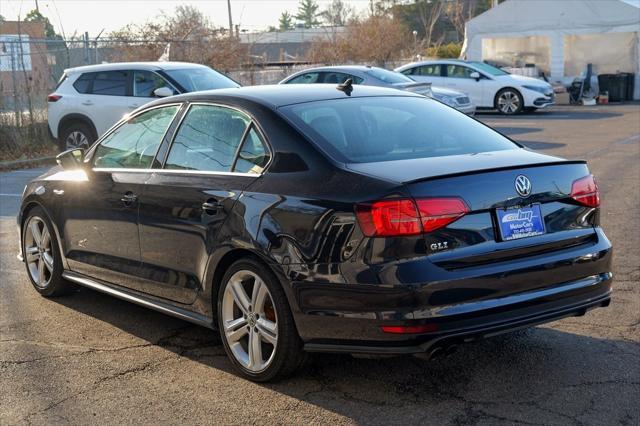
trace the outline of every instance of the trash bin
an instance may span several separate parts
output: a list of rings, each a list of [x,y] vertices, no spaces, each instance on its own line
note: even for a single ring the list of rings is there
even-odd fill
[[[620,74],[625,80],[625,85],[624,100],[628,101],[632,101],[633,99],[635,74],[633,73],[620,73]]]
[[[611,88],[611,82],[610,84],[611,77],[614,75],[610,74],[599,74],[597,78],[598,78],[598,83],[599,91],[600,93],[605,92],[610,92]]]
[[[625,99],[626,95],[626,77],[624,77],[620,74],[602,74],[598,76],[599,90],[600,92],[607,91],[609,92],[609,102],[621,102]]]

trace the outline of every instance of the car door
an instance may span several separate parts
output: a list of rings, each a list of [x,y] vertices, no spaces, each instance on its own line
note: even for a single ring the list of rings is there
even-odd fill
[[[140,228],[142,267],[146,291],[152,295],[185,304],[191,304],[205,284],[204,278],[210,253],[231,236],[220,233],[236,201],[244,189],[259,177],[269,158],[269,152],[255,123],[243,112],[224,106],[208,104],[193,104],[189,108],[176,132],[168,151],[163,169],[155,171],[147,183],[140,204]]]
[[[134,109],[131,104],[129,77],[130,72],[126,70],[113,70],[111,71],[105,71],[95,72],[92,80],[90,93],[82,103],[82,105],[93,111],[92,116],[96,117],[95,126],[99,137],[123,117]]]
[[[150,166],[168,128],[181,105],[169,105],[145,111],[133,117],[115,129],[86,155],[93,166],[84,179],[68,183],[59,195],[65,197],[61,203],[65,248],[65,254],[71,270],[121,286],[139,289],[140,249],[138,226],[139,197],[146,181],[151,177]]]
[[[477,80],[477,79],[471,77],[471,74],[477,71],[469,67],[457,64],[449,64],[445,66],[444,86],[467,94],[476,106],[486,106],[486,103],[484,99],[484,87],[486,79],[483,79],[481,73],[479,73],[481,78]]]

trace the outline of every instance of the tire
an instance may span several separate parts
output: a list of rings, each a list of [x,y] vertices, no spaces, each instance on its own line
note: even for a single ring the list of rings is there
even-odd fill
[[[53,227],[44,210],[38,206],[30,210],[22,225],[21,236],[22,251],[28,276],[33,286],[42,296],[51,297],[66,295],[76,288],[62,277],[63,267],[58,242]]]
[[[305,358],[288,302],[280,283],[271,271],[255,258],[244,258],[232,264],[226,272],[219,287],[217,302],[218,324],[221,338],[227,355],[236,369],[243,377],[252,381],[262,382],[279,380],[291,374],[301,366]],[[259,283],[258,292],[255,285]]]
[[[524,105],[524,101],[521,94],[517,90],[510,88],[506,88],[499,91],[496,95],[494,102],[494,106],[501,114],[506,115],[515,115],[521,113],[523,109]]]
[[[88,149],[96,139],[92,130],[88,124],[76,121],[64,127],[59,136],[59,145],[60,151],[77,148]]]

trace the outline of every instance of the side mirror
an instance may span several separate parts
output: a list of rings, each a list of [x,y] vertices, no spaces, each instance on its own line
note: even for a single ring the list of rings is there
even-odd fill
[[[63,152],[56,156],[56,161],[63,169],[68,170],[75,170],[84,168],[83,157],[84,152],[82,149],[75,148]]]
[[[480,79],[480,74],[477,72],[473,72],[470,74],[470,78],[472,78],[476,80],[477,81],[481,80]]]
[[[156,97],[168,97],[173,95],[173,91],[169,88],[165,86],[153,90],[155,91],[153,92]]]

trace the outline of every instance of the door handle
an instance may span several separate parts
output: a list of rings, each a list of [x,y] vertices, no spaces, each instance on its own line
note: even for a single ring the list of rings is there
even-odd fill
[[[131,205],[133,203],[137,200],[137,196],[131,192],[126,192],[121,199],[122,202],[127,206]]]
[[[222,205],[217,201],[213,200],[209,200],[205,202],[204,202],[201,207],[202,209],[206,214],[213,215],[217,214],[218,210],[222,209]]]
[[[82,105],[90,106],[93,105],[93,102],[89,101],[85,101],[81,103],[83,104]]]

